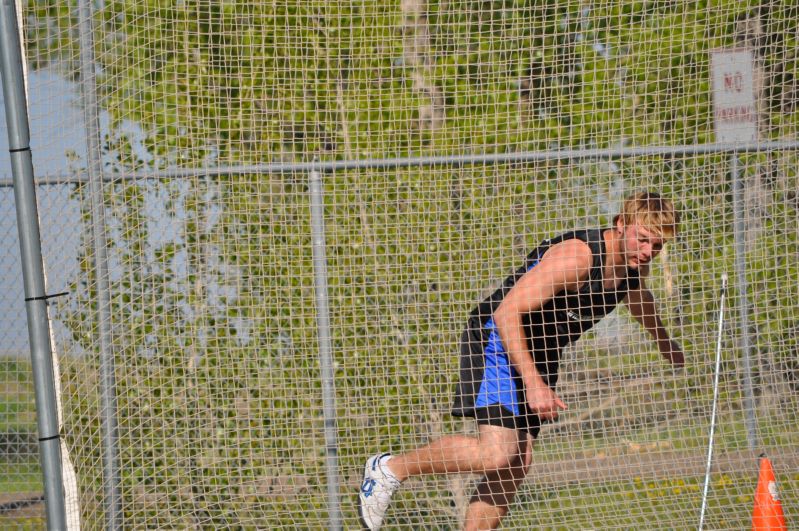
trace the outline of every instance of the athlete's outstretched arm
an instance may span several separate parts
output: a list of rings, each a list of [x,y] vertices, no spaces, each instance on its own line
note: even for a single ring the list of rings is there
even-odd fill
[[[675,367],[682,367],[684,363],[684,355],[678,343],[671,339],[658,314],[653,294],[645,287],[643,275],[640,279],[640,285],[638,289],[634,289],[629,291],[625,301],[632,315],[654,338],[661,354],[666,359]]]
[[[528,347],[526,333],[523,326],[522,315],[542,307],[557,294],[565,290],[576,290],[581,281],[588,277],[592,260],[591,251],[587,244],[579,240],[568,240],[554,246],[547,251],[538,264],[522,276],[505,297],[493,315],[493,320],[511,362],[523,381],[526,397],[531,410],[545,420],[556,419],[558,410],[568,408],[546,384],[536,369],[533,356]]]

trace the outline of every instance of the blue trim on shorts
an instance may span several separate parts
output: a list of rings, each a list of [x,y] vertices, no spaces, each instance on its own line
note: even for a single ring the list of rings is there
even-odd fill
[[[485,328],[490,331],[488,340],[484,352],[485,362],[483,376],[475,403],[477,408],[498,404],[516,416],[521,414],[518,398],[520,393],[515,381],[520,377],[512,366],[499,334],[492,318],[485,323]],[[538,264],[539,260],[535,260],[527,269],[529,271]]]
[[[483,377],[475,403],[475,407],[485,407],[490,405],[499,404],[515,415],[519,415],[520,411],[517,399],[518,389],[514,380],[518,375],[514,368],[512,367],[499,335],[492,320],[488,320],[485,327],[491,330],[484,354],[485,361]]]

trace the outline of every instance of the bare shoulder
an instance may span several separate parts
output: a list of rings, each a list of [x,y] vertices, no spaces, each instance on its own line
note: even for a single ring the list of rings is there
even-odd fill
[[[568,240],[554,245],[546,251],[538,264],[530,269],[519,279],[503,301],[500,308],[512,313],[528,311],[536,304],[542,304],[557,293],[566,290],[572,291],[578,288],[580,284],[590,273],[592,258],[590,248],[580,240]]]
[[[551,247],[543,256],[542,261],[548,261],[552,263],[558,263],[562,265],[580,269],[589,268],[592,262],[592,253],[590,247],[583,241],[575,238],[563,241]]]
[[[571,239],[559,243],[551,247],[543,256],[539,267],[535,268],[534,271],[540,267],[541,272],[548,271],[560,282],[566,284],[570,289],[574,287],[574,283],[584,280],[590,272],[592,261],[592,253],[590,247],[579,239]]]

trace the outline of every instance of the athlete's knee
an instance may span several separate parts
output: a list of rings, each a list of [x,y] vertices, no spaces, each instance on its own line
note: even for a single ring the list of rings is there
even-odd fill
[[[514,476],[526,476],[531,467],[532,461],[532,457],[530,454],[522,453],[515,456],[508,465],[508,469],[512,472]]]
[[[509,468],[514,477],[519,478],[524,478],[529,472],[532,466],[533,459],[532,444],[528,444],[522,442],[519,448],[519,452],[514,457],[509,466]]]
[[[494,529],[498,527],[502,519],[508,512],[508,506],[499,506],[476,499],[472,499],[464,521],[463,531],[476,531],[484,529]]]
[[[526,469],[524,457],[519,452],[519,446],[516,444],[494,442],[490,443],[480,444],[481,460],[484,472],[488,472],[505,470],[522,468]]]
[[[518,478],[526,476],[532,465],[532,445],[525,442],[517,443],[499,443],[491,445],[487,445],[483,450],[485,472],[492,472],[509,473],[513,477]]]
[[[533,460],[533,442],[527,443],[521,453],[521,465],[525,473],[529,471],[531,467]]]
[[[529,464],[529,459],[526,455],[531,451],[531,438],[524,433],[504,428],[484,424],[480,429],[480,434],[478,438],[478,447],[479,459],[482,470],[475,470],[475,472],[481,472],[489,474],[493,472],[500,472],[511,470],[515,477],[521,471],[525,473]]]

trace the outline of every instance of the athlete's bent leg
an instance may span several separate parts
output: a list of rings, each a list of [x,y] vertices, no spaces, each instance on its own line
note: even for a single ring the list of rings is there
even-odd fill
[[[482,525],[494,525],[507,511],[507,507],[529,464],[532,439],[516,430],[497,426],[480,425],[478,437],[455,435],[446,436],[411,452],[394,456],[387,454],[373,456],[366,464],[363,483],[359,495],[359,509],[362,521],[367,528],[375,530],[380,528],[391,498],[401,482],[410,477],[429,474],[476,473],[486,477],[470,505],[467,524],[472,521]]]
[[[506,515],[520,485],[526,476],[532,461],[532,449],[534,441],[530,435],[522,432],[518,432],[518,452],[512,459],[508,467],[486,473],[470,502],[465,521],[464,530],[469,531],[488,529],[496,529],[505,515]]]
[[[473,473],[486,474],[508,469],[520,453],[520,436],[517,430],[496,426],[480,425],[478,437],[455,435],[449,435],[408,453],[395,456],[385,464],[398,480],[403,481],[409,477],[430,474]]]

